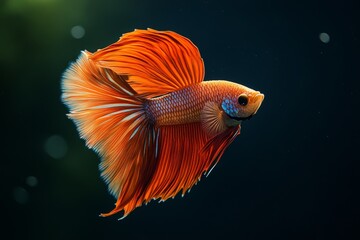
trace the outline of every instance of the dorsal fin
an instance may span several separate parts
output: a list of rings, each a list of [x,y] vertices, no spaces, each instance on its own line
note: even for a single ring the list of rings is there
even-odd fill
[[[101,67],[108,68],[120,75],[128,75],[128,82],[137,93],[151,97],[162,95],[185,87],[203,81],[204,77],[204,64],[198,49],[190,40],[172,31],[159,31],[151,29],[145,30],[137,30],[125,34],[115,43],[94,53],[90,58],[94,61]]]

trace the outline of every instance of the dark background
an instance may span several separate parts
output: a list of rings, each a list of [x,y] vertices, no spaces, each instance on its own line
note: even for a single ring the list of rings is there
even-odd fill
[[[1,232],[8,239],[175,239],[359,239],[360,218],[359,177],[359,127],[360,33],[358,1],[140,1],[136,0],[110,1],[6,0],[0,2],[1,128]],[[122,33],[149,27],[159,30],[173,30],[191,39],[200,49],[206,68],[206,79],[225,79],[240,83],[261,91],[267,96],[257,115],[249,121],[243,123],[242,133],[227,150],[216,168],[183,198],[179,196],[160,204],[154,202],[137,209],[124,220],[118,221],[118,216],[106,218],[97,217],[99,213],[111,210],[115,201],[98,175],[98,156],[86,147],[79,137],[74,125],[66,116],[67,109],[61,102],[60,78],[67,65],[76,59],[82,49],[94,51],[118,40]],[[78,25],[83,27],[86,35],[78,39],[72,36],[71,29]],[[327,44],[320,40],[319,33],[328,33],[330,40]]]

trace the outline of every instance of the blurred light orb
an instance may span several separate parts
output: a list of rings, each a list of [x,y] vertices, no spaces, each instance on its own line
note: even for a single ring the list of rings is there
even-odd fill
[[[71,29],[71,33],[72,37],[76,38],[74,39],[79,39],[83,38],[85,34],[85,30],[82,26],[78,25],[74,26]]]
[[[28,184],[30,187],[34,187],[37,186],[38,182],[37,178],[33,176],[28,176],[26,179],[27,186]]]
[[[326,33],[324,32],[319,34],[319,39],[324,43],[329,43],[330,39],[330,36]]]
[[[44,148],[46,153],[51,157],[55,159],[60,159],[64,157],[66,155],[68,148],[67,144],[63,137],[62,137],[58,135],[52,135],[45,141]]]
[[[28,202],[29,196],[28,192],[23,188],[21,187],[17,187],[13,189],[13,196],[15,201],[20,204],[26,204]]]

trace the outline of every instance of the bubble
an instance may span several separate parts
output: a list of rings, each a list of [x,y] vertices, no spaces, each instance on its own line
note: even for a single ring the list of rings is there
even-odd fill
[[[44,145],[44,149],[50,157],[54,158],[55,159],[59,159],[63,158],[66,154],[68,149],[66,141],[60,136],[58,135],[54,135],[52,136],[51,136],[46,140]]]
[[[28,201],[29,197],[28,193],[24,188],[20,187],[17,187],[13,189],[13,196],[15,201],[20,204],[26,204]]]
[[[79,39],[83,38],[85,34],[85,30],[82,26],[78,25],[74,26],[71,29],[71,34],[75,39]]]
[[[29,176],[26,178],[26,182],[29,186],[33,187],[37,186],[38,182],[37,178],[33,176]]]
[[[329,43],[330,39],[330,36],[326,33],[324,32],[319,34],[319,39],[324,43]]]

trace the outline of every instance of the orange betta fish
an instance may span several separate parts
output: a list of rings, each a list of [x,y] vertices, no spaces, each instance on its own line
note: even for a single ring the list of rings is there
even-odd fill
[[[81,136],[86,142],[87,146],[97,152],[102,159],[99,168],[111,194],[117,199],[115,209],[100,216],[108,216],[123,211],[124,218],[137,207],[154,199],[166,200],[181,191],[183,194],[199,181],[203,174],[208,174],[220,159],[225,150],[240,132],[241,122],[253,116],[259,108],[264,98],[264,94],[239,84],[222,80],[204,81],[204,65],[198,49],[190,40],[172,31],[160,31],[149,29],[125,33],[117,42],[94,53],[83,51],[76,62],[72,63],[62,77],[62,98],[71,112],[67,115],[74,121]]]

